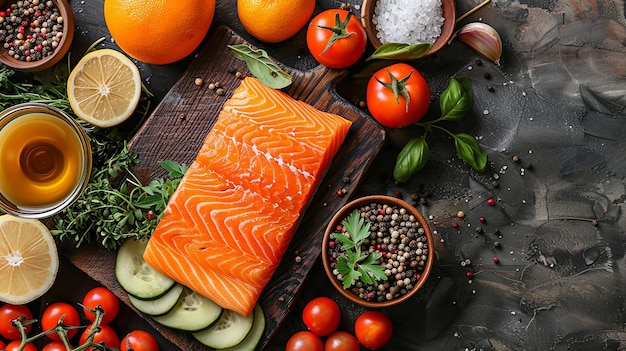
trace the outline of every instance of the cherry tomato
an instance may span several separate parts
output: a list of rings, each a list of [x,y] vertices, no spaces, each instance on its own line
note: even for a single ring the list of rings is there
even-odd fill
[[[12,324],[12,321],[19,318],[23,318],[25,320],[31,320],[33,317],[29,307],[25,305],[19,305],[5,304],[0,309],[0,335],[7,339],[12,340],[22,339],[19,329]],[[27,324],[25,328],[26,333],[29,333],[32,327],[32,324]]]
[[[51,341],[51,342],[47,344],[43,347],[41,351],[67,351],[67,349],[63,343],[64,342],[58,341]]]
[[[308,331],[300,331],[291,336],[286,345],[285,351],[323,351],[324,347],[322,342],[320,338],[314,334]]]
[[[6,345],[6,351],[19,351],[19,348],[21,344],[21,340],[15,340]],[[31,343],[27,343],[23,349],[23,351],[38,351],[36,347]]]
[[[360,344],[369,349],[375,350],[384,346],[392,339],[393,329],[392,323],[389,317],[383,313],[378,311],[368,311],[360,315],[355,322],[355,333]]]
[[[4,350],[6,347],[6,343],[4,341],[0,340],[0,350]]]
[[[63,302],[55,302],[46,307],[41,318],[41,324],[42,330],[46,331],[55,328],[61,320],[63,325],[76,327],[81,325],[78,311],[70,304]],[[57,333],[46,334],[49,339],[59,341],[61,340]],[[78,329],[73,328],[67,330],[68,337],[71,338],[78,332]]]
[[[400,128],[408,126],[420,120],[427,113],[430,103],[430,90],[427,82],[417,69],[406,63],[396,63],[378,70],[369,80],[366,90],[366,100],[369,112],[381,125],[391,128]],[[396,83],[399,85],[396,93],[391,86]]]
[[[306,39],[308,48],[314,58],[320,63],[325,66],[338,69],[345,68],[357,62],[363,54],[367,45],[367,35],[362,25],[357,17],[349,11],[338,9],[329,9],[320,13],[312,19],[308,27]]]
[[[153,335],[143,330],[133,330],[124,337],[120,343],[120,351],[158,351],[159,347],[157,342]]]
[[[95,343],[103,343],[108,346],[114,348],[118,347],[120,344],[119,338],[114,330],[110,326],[106,325],[99,325],[100,330],[95,332],[95,335],[93,341]],[[88,326],[83,332],[80,337],[79,341],[81,345],[85,344],[88,340],[91,329],[92,326]],[[97,350],[94,347],[90,347],[85,350],[90,351]]]
[[[358,341],[355,336],[347,332],[343,331],[336,331],[328,336],[325,343],[324,351],[359,351],[360,347]]]
[[[302,313],[303,322],[312,333],[318,336],[326,336],[336,330],[339,325],[341,317],[341,313],[339,307],[335,301],[326,297],[317,297],[308,302],[305,306]]]
[[[94,310],[97,306],[101,306],[105,313],[102,318],[101,324],[109,324],[117,315],[120,307],[118,298],[109,290],[104,287],[96,287],[87,292],[83,299],[82,304],[89,309]],[[95,320],[95,314],[86,309],[84,311],[86,318],[92,322]]]

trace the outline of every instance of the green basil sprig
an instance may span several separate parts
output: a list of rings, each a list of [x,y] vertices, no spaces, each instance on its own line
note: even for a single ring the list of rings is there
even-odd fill
[[[424,128],[424,134],[409,141],[398,154],[393,173],[394,179],[399,182],[405,182],[414,174],[420,170],[427,164],[429,157],[429,149],[426,139],[427,134],[435,128],[445,132],[454,138],[457,155],[480,173],[486,169],[487,155],[482,149],[474,137],[466,133],[453,133],[437,124],[442,121],[460,121],[473,107],[473,92],[470,79],[464,76],[458,76],[452,78],[448,86],[442,93],[440,101],[441,116],[433,121],[415,123]]]
[[[365,60],[368,61],[376,59],[391,60],[413,60],[418,59],[426,55],[433,45],[432,43],[407,44],[403,43],[395,43],[392,42],[383,44]]]
[[[259,49],[255,49],[243,44],[237,45],[228,45],[228,47],[233,53],[235,57],[246,62],[246,64],[251,73],[262,83],[267,86],[276,89],[280,89],[289,86],[292,82],[292,76],[286,72],[273,62],[265,50]]]

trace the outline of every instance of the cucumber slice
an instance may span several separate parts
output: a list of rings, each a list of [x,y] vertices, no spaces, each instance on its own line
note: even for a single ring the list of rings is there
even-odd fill
[[[223,309],[212,301],[185,287],[181,295],[173,309],[163,316],[153,316],[154,320],[165,326],[176,329],[189,332],[197,332],[209,328],[220,319]]]
[[[145,300],[139,299],[131,295],[128,296],[130,303],[139,311],[152,316],[160,316],[165,314],[172,310],[182,294],[184,286],[180,284],[176,284],[162,296],[156,299],[150,300]]]
[[[198,333],[194,333],[193,336],[204,345],[217,349],[232,347],[242,342],[252,328],[254,317],[254,312],[246,317],[230,310],[225,310],[217,323],[210,328],[204,331]]]
[[[246,337],[238,344],[232,347],[216,350],[219,351],[254,351],[259,343],[263,334],[265,330],[265,319],[264,314],[260,306],[261,305],[256,304],[254,312],[254,318],[252,328]]]
[[[143,260],[143,254],[147,245],[147,240],[140,240],[128,239],[120,247],[117,254],[115,270],[116,278],[123,289],[129,294],[141,299],[154,299],[164,294],[175,285],[175,281],[151,267]]]

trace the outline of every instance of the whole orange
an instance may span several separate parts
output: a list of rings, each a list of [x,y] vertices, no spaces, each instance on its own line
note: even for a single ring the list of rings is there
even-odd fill
[[[119,47],[128,55],[140,61],[151,64],[167,64],[183,59],[194,51],[201,43],[208,31],[213,19],[215,11],[215,0],[104,0],[104,18],[110,34]]]
[[[244,28],[249,34],[259,40],[270,43],[277,43],[285,40],[293,36],[308,23],[315,9],[315,0],[237,0],[237,7],[238,17]]]

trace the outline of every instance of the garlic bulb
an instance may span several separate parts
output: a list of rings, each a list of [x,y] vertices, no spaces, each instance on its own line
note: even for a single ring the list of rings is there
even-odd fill
[[[458,30],[455,35],[458,38],[473,49],[480,55],[492,61],[498,65],[500,65],[499,61],[502,53],[502,43],[499,33],[491,26],[482,22],[473,22],[465,25]]]

